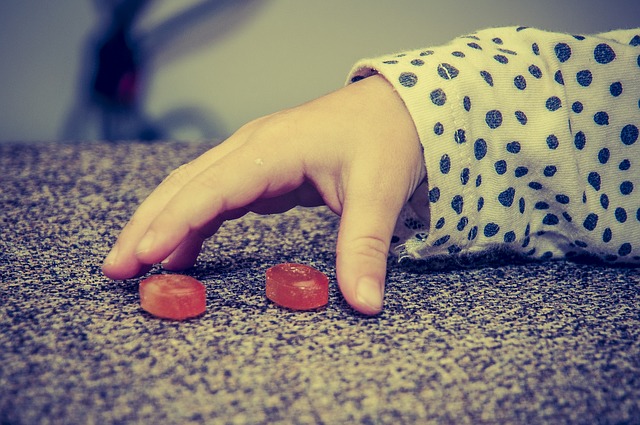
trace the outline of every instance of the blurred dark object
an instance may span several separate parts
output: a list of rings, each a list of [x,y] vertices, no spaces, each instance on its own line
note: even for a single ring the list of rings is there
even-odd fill
[[[136,88],[139,64],[130,35],[125,23],[117,21],[114,16],[115,27],[108,33],[106,38],[98,47],[97,67],[93,87],[93,91],[96,96],[96,100],[103,102],[115,107],[126,107],[132,104],[136,98]],[[138,0],[137,4],[144,3]]]
[[[176,50],[171,48],[171,44],[180,44],[178,51],[184,54],[213,40],[242,21],[260,0],[205,0],[192,5],[169,17],[149,30],[143,31],[138,28],[139,22],[158,0],[96,0],[95,4],[104,20],[95,41],[91,42],[87,58],[82,65],[86,68],[80,83],[79,98],[76,105],[69,114],[63,133],[64,140],[79,140],[98,139],[111,141],[126,140],[136,140],[149,141],[170,138],[172,127],[195,127],[203,137],[215,138],[221,136],[212,123],[214,117],[203,113],[193,106],[184,106],[170,111],[161,119],[151,119],[144,111],[144,89],[150,78],[150,69],[158,66],[157,57]],[[193,31],[197,26],[204,27],[204,35]]]

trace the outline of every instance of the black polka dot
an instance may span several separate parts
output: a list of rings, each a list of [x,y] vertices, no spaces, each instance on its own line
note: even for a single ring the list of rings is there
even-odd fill
[[[562,73],[561,70],[558,70],[554,75],[554,79],[558,84],[563,85],[564,85],[564,78]]]
[[[586,136],[584,132],[580,131],[578,132],[577,132],[574,138],[574,144],[577,149],[580,150],[584,149],[584,148],[586,144]]]
[[[403,72],[399,77],[399,81],[402,86],[407,87],[412,87],[416,85],[418,80],[418,78],[416,74],[408,72]]]
[[[462,196],[460,195],[456,195],[452,200],[451,205],[452,209],[458,214],[461,214],[463,209],[464,204],[464,200]]]
[[[484,205],[484,198],[482,197],[480,197],[477,202],[477,210],[478,212],[481,211]]]
[[[587,179],[589,184],[597,191],[599,191],[601,187],[601,177],[599,173],[595,172],[590,172]]]
[[[638,127],[632,124],[628,124],[622,129],[620,137],[623,144],[628,145],[632,145],[637,141],[639,136],[639,132]]]
[[[494,165],[496,172],[498,175],[502,175],[506,173],[507,169],[507,162],[504,160],[498,160]]]
[[[433,104],[437,105],[438,106],[443,106],[446,102],[447,98],[445,92],[441,89],[434,89],[430,94],[430,98]]]
[[[485,226],[484,231],[484,233],[485,237],[489,238],[494,236],[499,233],[500,228],[498,224],[494,223],[489,223]]]
[[[456,143],[461,144],[465,143],[466,141],[466,134],[465,130],[461,129],[458,129],[454,134],[454,139]]]
[[[543,172],[546,177],[552,177],[556,174],[557,170],[557,167],[553,165],[548,165],[550,166],[546,166]]]
[[[477,186],[475,187],[479,187],[482,183],[482,175],[478,175],[476,179],[475,185]]]
[[[440,164],[440,170],[442,174],[448,174],[450,170],[451,166],[451,164],[450,157],[446,154],[445,154],[441,157]]]
[[[591,71],[587,70],[582,70],[577,73],[576,77],[577,81],[581,86],[586,87],[590,86],[592,82],[593,78]]]
[[[607,243],[611,241],[612,237],[612,231],[610,228],[606,228],[603,233],[602,238],[603,242]]]
[[[557,136],[556,136],[552,134],[547,137],[546,142],[549,148],[550,149],[554,150],[558,148],[559,144],[559,140],[558,140]]]
[[[462,217],[458,223],[456,227],[458,231],[463,231],[466,227],[469,221],[467,217]]]
[[[558,194],[557,196],[556,194],[556,200],[558,203],[566,205],[567,204],[570,202],[570,198],[566,195],[562,194]]]
[[[466,45],[474,49],[478,50],[482,50],[482,47],[478,44],[474,42],[471,42]]]
[[[601,112],[597,112],[594,116],[594,122],[599,125],[603,126],[609,124],[609,117],[608,113],[604,111],[599,111]]]
[[[518,121],[521,125],[526,125],[528,121],[528,119],[525,113],[521,111],[516,111],[515,114],[515,116]]]
[[[605,164],[607,163],[610,157],[610,152],[608,148],[604,148],[600,150],[598,154],[598,159],[600,163],[604,165]]]
[[[572,104],[572,108],[573,112],[577,113],[581,113],[583,110],[583,105],[581,102],[577,101]]]
[[[459,74],[459,70],[453,66],[447,63],[443,63],[439,65],[438,66],[437,71],[440,77],[447,80],[456,78]]]
[[[514,78],[514,86],[520,90],[524,90],[526,87],[526,80],[524,76],[520,75],[519,75]]]
[[[600,43],[594,50],[594,57],[597,62],[601,64],[607,64],[613,61],[617,57],[614,51],[609,45],[605,43]]]
[[[547,214],[546,214],[542,221],[543,224],[548,225],[556,225],[559,223],[559,219],[556,215],[549,213]]]
[[[419,59],[413,59],[411,62],[412,65],[417,66],[423,66],[425,62],[423,60]]]
[[[474,240],[477,236],[478,231],[478,227],[477,226],[473,226],[475,227],[471,228],[468,234],[468,237],[467,237],[469,241]]]
[[[521,148],[521,144],[518,141],[514,141],[509,143],[506,145],[506,150],[511,153],[516,154],[520,152]]]
[[[496,44],[501,45],[503,44],[503,40],[501,38],[497,37],[493,38],[492,41]]]
[[[583,223],[583,227],[588,230],[593,231],[597,226],[599,216],[594,213],[590,213],[585,219]]]
[[[621,207],[617,207],[619,208],[616,208],[615,213],[614,212],[617,221],[621,223],[625,223],[627,220],[627,213],[625,209]]]
[[[571,55],[571,49],[569,45],[565,43],[557,43],[554,49],[557,57],[560,62],[563,63],[570,59]]]
[[[529,171],[527,167],[523,166],[518,166],[515,170],[515,172],[514,173],[516,178],[519,178],[524,176],[528,174]]]
[[[450,238],[450,235],[445,235],[434,242],[434,246],[440,246],[448,242]]]
[[[442,123],[438,122],[434,125],[434,133],[439,136],[443,134],[444,132],[444,126]]]
[[[530,65],[528,69],[531,75],[538,79],[539,79],[542,77],[542,73],[541,69],[538,66],[534,65]]]
[[[543,189],[544,186],[541,183],[537,182],[533,181],[535,182],[530,182],[528,185],[530,188],[535,190],[539,190]]]
[[[572,218],[570,214],[569,215],[566,211],[562,213],[563,219],[564,217],[567,222],[572,222]]]
[[[446,222],[444,217],[441,217],[436,223],[435,228],[438,229],[442,229],[440,228],[444,227],[445,223]]]
[[[462,171],[460,177],[461,183],[462,185],[466,185],[469,181],[470,177],[470,169],[465,167]]]
[[[484,158],[487,152],[487,144],[485,140],[480,138],[480,139],[476,140],[474,144],[474,151],[475,157],[478,161]]]
[[[540,55],[540,52],[539,47],[537,43],[533,43],[532,46],[532,52],[536,55]]]
[[[429,56],[434,54],[435,52],[432,50],[427,50],[422,52],[421,51],[420,56]]]
[[[621,245],[618,251],[618,255],[622,256],[626,256],[630,254],[632,250],[632,245],[629,243],[625,243]]]
[[[524,214],[526,205],[526,200],[525,202],[524,198],[520,198],[519,201],[519,212],[522,214]]]
[[[636,213],[636,217],[637,221],[639,221],[640,223],[640,209],[639,207]]]
[[[515,190],[512,186],[499,194],[498,199],[500,203],[501,204],[506,207],[511,207],[513,203],[515,194]]]
[[[462,251],[462,248],[461,248],[456,245],[452,245],[448,247],[448,252],[451,254],[456,254]]]
[[[464,58],[466,56],[463,52],[459,51],[455,51],[451,53],[454,57]]]
[[[480,74],[485,81],[489,86],[493,87],[494,83],[493,82],[493,78],[491,74],[487,71],[484,71],[484,70],[480,72]]]
[[[393,65],[398,64],[398,60],[386,60],[382,62],[385,64],[389,64]]]
[[[471,101],[468,95],[463,98],[463,106],[466,111],[469,112],[471,108]]]
[[[629,43],[629,45],[634,46],[639,46],[640,44],[640,35],[635,35]]]
[[[489,127],[489,128],[494,129],[499,128],[502,123],[502,115],[500,111],[498,110],[492,110],[487,112],[485,117],[485,121]]]
[[[538,201],[534,206],[535,209],[538,210],[545,210],[550,208],[549,204],[543,201]]]
[[[506,56],[502,55],[494,55],[494,59],[498,62],[502,64],[507,64],[509,60],[508,59]]]
[[[627,159],[625,159],[620,163],[618,168],[622,171],[626,171],[630,169],[631,164],[629,160]]]
[[[610,92],[612,96],[617,97],[621,95],[623,91],[623,88],[621,83],[619,82],[615,82],[610,85]]]
[[[553,253],[550,251],[545,251],[540,257],[540,259],[545,261],[550,259],[553,258]]]
[[[602,194],[600,197],[600,202],[603,209],[607,210],[609,206],[609,199],[607,195],[608,194]]]
[[[632,182],[630,181],[625,181],[621,183],[620,188],[620,193],[625,196],[630,194],[633,192],[634,186]]]
[[[504,234],[504,242],[507,243],[511,243],[515,241],[516,237],[516,235],[514,231],[510,231]]]
[[[550,111],[556,111],[562,107],[562,103],[560,99],[556,96],[551,96],[553,97],[548,98],[546,102],[546,108]]]
[[[583,248],[587,248],[588,246],[588,244],[586,242],[578,240],[577,240],[573,243],[579,247]]]
[[[438,187],[433,187],[429,192],[429,202],[434,203],[435,203],[439,200],[440,196],[440,191]]]

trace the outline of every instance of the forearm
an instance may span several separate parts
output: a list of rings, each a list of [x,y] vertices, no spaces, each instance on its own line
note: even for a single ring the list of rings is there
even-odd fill
[[[390,81],[404,101],[416,126],[424,151],[428,183],[419,188],[405,208],[396,228],[397,253],[414,258],[481,251],[500,246],[537,258],[562,258],[591,253],[609,261],[640,262],[640,183],[636,167],[640,166],[640,145],[637,141],[640,118],[640,71],[638,38],[634,31],[618,32],[591,37],[577,37],[528,29],[505,28],[484,31],[458,39],[446,46],[409,52],[360,62],[349,77],[354,80],[380,73]]]

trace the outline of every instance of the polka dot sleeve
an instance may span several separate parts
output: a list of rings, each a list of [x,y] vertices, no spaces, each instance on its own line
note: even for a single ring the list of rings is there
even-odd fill
[[[404,101],[416,125],[424,150],[427,176],[403,210],[396,226],[392,249],[398,256],[418,259],[457,256],[500,249],[539,259],[562,259],[580,256],[594,256],[611,263],[640,263],[640,30],[624,30],[593,36],[567,35],[520,27],[485,30],[462,37],[445,46],[406,52],[359,62],[350,74],[350,82],[380,73],[391,82]]]

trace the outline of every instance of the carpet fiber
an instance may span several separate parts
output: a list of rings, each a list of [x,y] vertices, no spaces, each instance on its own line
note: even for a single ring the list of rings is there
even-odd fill
[[[201,317],[183,322],[159,320],[140,310],[136,280],[112,282],[100,274],[100,265],[110,246],[138,204],[171,170],[209,148],[204,144],[90,144],[80,145],[50,144],[0,144],[0,424],[95,424],[136,423],[154,424],[227,423],[364,424],[441,423],[445,424],[640,423],[640,278],[638,269],[561,262],[527,263],[503,259],[464,265],[401,264],[390,258],[385,311],[373,319],[356,314],[343,300],[335,283],[334,252],[338,218],[326,209],[295,209],[281,216],[248,216],[226,224],[206,245],[196,267],[184,272],[201,280],[207,287],[207,312]],[[330,305],[317,312],[292,312],[273,305],[264,295],[265,269],[280,262],[301,262],[316,267],[331,276]]]

